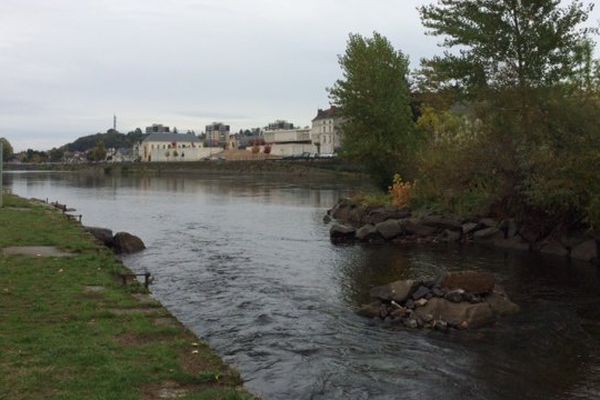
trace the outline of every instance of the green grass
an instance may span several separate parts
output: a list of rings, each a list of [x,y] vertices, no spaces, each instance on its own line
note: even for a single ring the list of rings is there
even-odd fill
[[[0,247],[44,245],[56,246],[77,255],[70,258],[10,257],[0,256],[0,399],[155,399],[164,387],[175,387],[186,390],[187,399],[252,399],[241,387],[239,375],[226,366],[210,348],[179,324],[163,326],[154,323],[156,316],[169,317],[168,311],[155,305],[156,315],[114,315],[111,309],[144,308],[132,295],[132,291],[144,291],[140,286],[135,290],[122,287],[115,276],[126,269],[110,251],[98,245],[79,226],[54,210],[5,194],[5,207],[0,210]],[[101,286],[105,288],[101,293],[86,293],[85,286]]]

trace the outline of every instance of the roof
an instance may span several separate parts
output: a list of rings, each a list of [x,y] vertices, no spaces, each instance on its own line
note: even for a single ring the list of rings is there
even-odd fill
[[[323,119],[329,119],[334,118],[338,115],[338,110],[336,106],[331,106],[330,108],[325,110],[319,109],[317,115],[313,120],[314,121],[315,121]]]
[[[143,140],[143,142],[168,142],[170,143],[175,142],[179,142],[198,143],[202,141],[196,136],[192,134],[187,134],[165,133],[152,133]]]

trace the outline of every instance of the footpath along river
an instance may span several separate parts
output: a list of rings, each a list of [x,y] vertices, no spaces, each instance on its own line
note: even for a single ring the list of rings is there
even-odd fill
[[[241,371],[248,389],[267,400],[310,399],[557,399],[600,399],[600,270],[588,265],[568,264],[560,260],[471,248],[336,247],[328,241],[328,227],[321,222],[326,209],[352,190],[352,184],[292,183],[280,180],[225,176],[95,177],[72,173],[6,173],[5,182],[19,196],[56,199],[83,214],[83,224],[128,231],[142,237],[149,249],[123,261],[136,272],[148,271],[157,278],[151,291],[170,311]],[[442,270],[478,269],[494,272],[523,312],[480,331],[449,333],[400,330],[372,326],[352,311],[367,299],[368,288],[391,280],[434,275]]]

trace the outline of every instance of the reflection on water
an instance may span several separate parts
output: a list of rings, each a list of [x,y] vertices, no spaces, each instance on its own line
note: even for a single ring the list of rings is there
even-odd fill
[[[111,178],[66,174],[14,174],[6,178],[17,194],[62,201],[84,213],[84,223],[131,231],[144,239],[149,249],[124,261],[136,271],[149,271],[158,279],[152,288],[156,296],[192,330],[209,341],[225,359],[240,369],[249,389],[267,399],[465,399],[596,399],[600,397],[600,303],[598,270],[586,265],[569,265],[552,259],[496,253],[483,249],[440,248],[334,247],[328,241],[327,227],[320,222],[326,208],[354,188],[344,184],[302,184],[229,177],[125,177]],[[358,305],[367,300],[369,287],[396,279],[434,275],[443,270],[478,269],[494,271],[522,310],[518,316],[498,322],[494,327],[475,332],[446,334],[387,329],[370,325],[352,312]]]

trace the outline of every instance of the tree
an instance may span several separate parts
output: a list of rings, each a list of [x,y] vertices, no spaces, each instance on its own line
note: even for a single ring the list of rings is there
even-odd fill
[[[0,142],[2,142],[3,146],[3,161],[7,161],[13,157],[13,148],[10,143],[6,138],[0,138]]]
[[[102,141],[98,141],[95,148],[91,150],[88,154],[88,159],[91,161],[104,161],[106,158],[107,152],[104,144]]]
[[[345,53],[339,57],[339,63],[343,71],[343,79],[338,80],[329,91],[332,103],[338,107],[340,114],[345,120],[342,130],[343,135],[342,154],[363,164],[381,187],[386,188],[390,185],[395,174],[399,173],[405,178],[409,175],[411,160],[417,140],[416,131],[410,104],[411,100],[408,81],[409,65],[408,59],[401,51],[396,51],[386,38],[375,32],[370,38],[355,34],[350,35]]]
[[[65,152],[63,148],[52,148],[48,153],[50,163],[51,162],[59,162],[63,161],[64,155]]]
[[[469,91],[485,88],[497,88],[516,87],[522,89],[554,85],[572,77],[579,59],[578,54],[583,50],[591,29],[582,27],[594,5],[585,5],[578,0],[563,7],[560,0],[437,0],[437,3],[420,7],[419,11],[425,27],[430,29],[429,35],[443,36],[442,47],[459,49],[456,53],[445,52],[443,56],[423,61],[423,72],[428,82],[438,89],[459,86]]]

